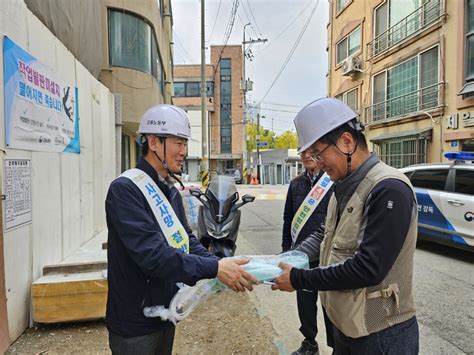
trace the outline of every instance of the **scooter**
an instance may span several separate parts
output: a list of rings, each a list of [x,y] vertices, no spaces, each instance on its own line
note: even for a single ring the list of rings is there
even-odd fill
[[[236,243],[240,221],[241,214],[240,207],[255,200],[255,197],[247,194],[242,196],[242,201],[239,203],[239,195],[236,188],[234,178],[226,176],[217,176],[210,181],[209,185],[204,193],[198,189],[191,189],[190,194],[198,199],[202,204],[199,208],[198,214],[197,229],[198,238],[202,245],[212,253],[220,257],[227,257],[235,255]]]

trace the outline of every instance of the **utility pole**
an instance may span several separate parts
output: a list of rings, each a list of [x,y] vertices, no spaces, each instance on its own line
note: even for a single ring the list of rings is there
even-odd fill
[[[271,124],[272,144],[271,148],[274,149],[274,137],[275,135],[273,122],[274,120],[273,116],[271,119]]]
[[[207,139],[207,129],[208,131],[207,122],[207,106],[206,102],[207,94],[206,75],[205,68],[206,70],[205,51],[206,50],[205,43],[205,0],[201,0],[201,112],[202,150],[202,163],[201,167],[203,179],[202,180],[203,185],[206,186],[206,182],[208,182],[209,174],[209,167]]]
[[[244,93],[244,119],[245,137],[246,135],[246,125],[247,121],[246,116],[246,95],[247,91],[251,91],[252,89],[250,84],[250,80],[246,78],[246,60],[247,56],[246,49],[246,44],[264,43],[268,41],[267,39],[261,39],[259,38],[255,40],[251,39],[247,42],[245,35],[245,28],[251,23],[247,23],[243,29],[243,75],[242,86]],[[257,176],[260,182],[259,161],[259,148],[257,144]],[[250,164],[250,152],[247,151],[247,168]],[[257,142],[258,144],[259,138],[259,123],[257,123]],[[259,122],[259,114],[257,114],[257,122]],[[250,56],[249,58],[251,61],[252,59]],[[246,142],[244,142],[245,146],[246,148]]]
[[[260,135],[260,113],[257,113],[257,130],[256,141],[257,159],[257,179],[259,183],[261,183],[260,176],[260,155],[259,151]]]
[[[243,73],[242,77],[243,99],[243,152],[246,153],[246,164],[243,164],[242,172],[247,171],[247,174],[250,174],[249,168],[250,164],[250,153],[247,149],[247,140],[248,140],[246,127],[247,121],[247,115],[246,94],[247,90],[246,79],[246,49],[245,45],[246,40],[245,35],[245,29],[251,23],[247,23],[243,28],[243,39],[242,43],[243,47]],[[247,179],[247,175],[242,177],[245,179]],[[244,159],[242,159],[243,162],[244,163]],[[249,181],[247,180],[246,183]]]

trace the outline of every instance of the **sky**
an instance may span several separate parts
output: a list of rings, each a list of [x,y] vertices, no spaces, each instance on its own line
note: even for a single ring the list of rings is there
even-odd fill
[[[261,103],[261,124],[266,128],[272,129],[278,134],[289,129],[294,129],[293,119],[299,109],[315,99],[326,95],[327,49],[328,0],[238,0],[237,14],[228,44],[241,44],[243,39],[243,28],[246,23],[252,23],[246,29],[246,39],[269,39],[265,44],[254,44],[250,48],[255,59],[246,62],[246,76],[253,81],[253,90],[247,94],[247,101]],[[201,56],[200,49],[200,8],[201,4],[199,0],[172,0],[174,45],[174,64],[199,64]],[[231,15],[233,0],[205,0],[206,14],[206,27],[205,32],[206,46],[223,44],[225,34]],[[286,67],[267,95],[266,94],[301,34],[301,39]],[[302,35],[302,31],[309,19],[306,30]],[[209,63],[209,49],[205,55]]]

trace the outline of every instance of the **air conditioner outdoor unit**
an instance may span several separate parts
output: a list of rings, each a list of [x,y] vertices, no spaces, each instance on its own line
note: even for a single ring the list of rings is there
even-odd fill
[[[362,72],[361,64],[362,64],[361,58],[357,56],[351,56],[347,58],[342,62],[342,74],[345,76],[352,76],[360,72]]]

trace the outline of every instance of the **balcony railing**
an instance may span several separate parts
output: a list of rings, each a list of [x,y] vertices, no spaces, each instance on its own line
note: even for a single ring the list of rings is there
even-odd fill
[[[440,107],[442,104],[442,98],[443,96],[442,89],[445,83],[441,82],[415,91],[374,104],[365,108],[365,120],[366,124],[383,123],[387,121],[400,119],[406,116],[420,112],[427,111]]]
[[[421,32],[426,28],[438,21],[442,18],[443,14],[442,4],[443,0],[429,0],[413,12],[368,43],[368,59],[372,58],[386,52],[393,47],[414,36]]]

